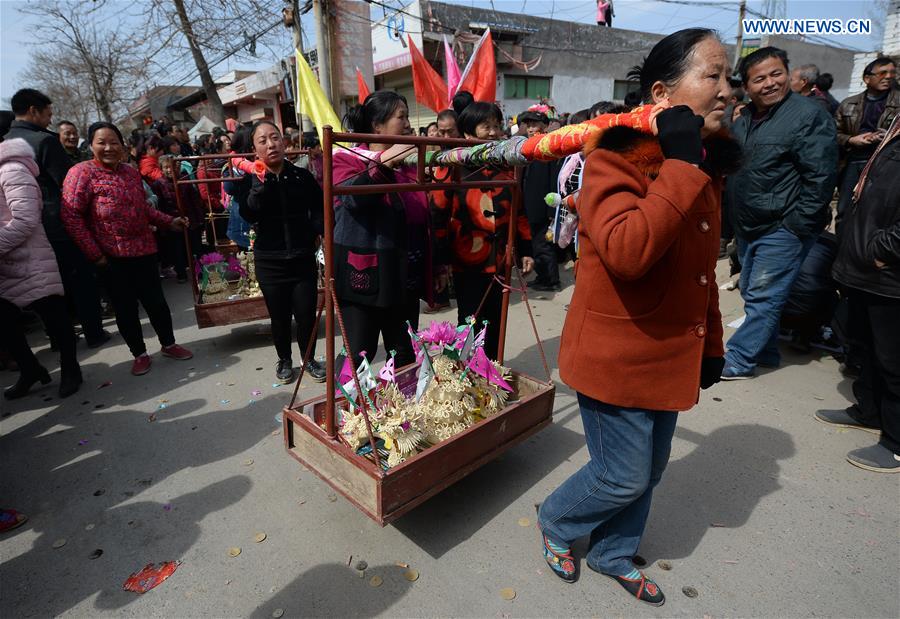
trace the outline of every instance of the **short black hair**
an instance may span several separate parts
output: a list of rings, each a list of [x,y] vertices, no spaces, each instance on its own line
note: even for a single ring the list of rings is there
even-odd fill
[[[303,132],[301,135],[301,147],[309,149],[314,148],[320,146],[320,140],[317,132],[313,131]]]
[[[642,102],[641,92],[637,91],[627,92],[623,100],[624,107],[629,111],[634,108],[639,106]]]
[[[12,96],[10,102],[13,113],[18,116],[26,114],[31,107],[35,107],[39,110],[43,110],[52,103],[51,99],[46,95],[38,90],[25,88],[18,91]]]
[[[820,90],[824,92],[828,92],[832,88],[834,80],[832,74],[828,73],[822,73],[816,81],[816,87]]]
[[[648,103],[651,99],[651,87],[658,81],[668,85],[676,83],[687,71],[694,47],[702,41],[711,38],[719,41],[717,33],[713,30],[705,28],[690,28],[675,32],[665,37],[656,43],[641,65],[633,67],[627,74],[628,78],[640,82],[640,99]]]
[[[568,120],[569,125],[579,124],[591,118],[590,109],[583,109],[569,115]]]
[[[502,126],[503,122],[503,117],[502,112],[496,104],[485,102],[473,102],[467,106],[459,116],[457,120],[458,131],[463,135],[468,135],[475,136],[478,125],[493,118]]]
[[[884,66],[890,64],[896,65],[895,61],[892,58],[884,56],[879,56],[874,60],[869,63],[865,68],[863,74],[865,76],[872,75],[877,67]]]
[[[5,136],[8,132],[10,130],[11,124],[15,118],[15,114],[11,111],[5,110],[0,110],[0,142],[2,142]]]
[[[95,133],[102,129],[110,129],[116,134],[119,139],[121,144],[124,146],[125,142],[121,132],[117,126],[110,122],[100,121],[91,124],[88,128],[88,143],[92,143]]]
[[[786,72],[789,71],[789,63],[787,54],[784,50],[771,46],[767,46],[759,49],[751,53],[742,59],[739,66],[739,71],[743,84],[747,84],[750,69],[760,63],[770,58],[776,58],[780,60],[784,66]]]
[[[545,125],[549,124],[549,119],[547,115],[542,112],[525,111],[518,115],[517,122],[519,125],[530,122],[537,122]]]
[[[446,120],[444,119],[452,118],[454,122],[458,122],[458,115],[456,111],[452,109],[445,109],[437,114],[436,121]]]
[[[64,125],[69,125],[75,127],[78,131],[78,127],[73,122],[66,120],[62,120],[57,123],[57,128],[59,128],[63,126]]]
[[[408,104],[406,98],[395,91],[385,90],[379,90],[369,94],[361,105],[357,105],[350,108],[344,117],[343,122],[352,132],[369,134],[374,133],[374,125],[384,123],[391,118],[401,103],[408,109]]]
[[[468,91],[463,90],[457,92],[452,99],[451,106],[458,116],[459,116],[466,107],[474,102],[474,96]]]
[[[592,118],[602,114],[610,113],[617,106],[614,102],[608,101],[599,101],[592,105],[589,109],[589,118]]]

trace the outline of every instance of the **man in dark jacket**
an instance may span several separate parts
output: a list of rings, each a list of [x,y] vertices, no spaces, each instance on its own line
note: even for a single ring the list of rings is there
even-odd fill
[[[752,377],[758,364],[777,368],[781,360],[777,345],[780,315],[803,260],[829,219],[828,207],[834,188],[837,166],[837,146],[834,122],[822,105],[789,90],[788,59],[783,50],[767,46],[743,58],[740,73],[751,101],[735,122],[731,131],[744,148],[745,163],[728,181],[730,219],[733,224],[742,266],[740,288],[745,304],[745,320],[729,341],[722,379],[733,380]]]
[[[16,118],[12,123],[7,139],[22,138],[33,148],[39,169],[38,182],[42,192],[43,204],[42,218],[45,231],[56,255],[66,297],[73,302],[89,346],[95,348],[108,341],[110,336],[102,327],[102,311],[94,267],[74,244],[64,228],[60,217],[62,184],[72,163],[57,134],[47,129],[52,119],[52,101],[41,92],[31,89],[21,89],[11,97],[11,106]]]
[[[852,385],[857,403],[844,410],[821,410],[816,413],[816,420],[833,425],[858,429],[881,434],[878,444],[850,451],[846,458],[851,464],[876,472],[900,472],[900,325],[900,187],[900,116],[896,116],[886,136],[866,166],[845,216],[839,251],[833,270],[834,278],[844,286],[850,308],[850,323],[853,339],[865,351],[861,374]]]
[[[560,167],[560,161],[532,162],[523,171],[523,204],[530,224],[536,277],[528,286],[535,290],[544,291],[555,291],[560,289],[560,276],[555,247],[545,236],[551,220],[551,214],[545,200],[546,194],[557,191],[557,183]],[[519,126],[526,129],[528,137],[546,132],[549,123],[547,115],[541,112],[526,111],[519,115],[518,120]]]
[[[850,202],[854,188],[862,170],[880,142],[886,130],[900,111],[900,88],[896,86],[897,71],[895,63],[888,57],[879,57],[868,64],[863,71],[863,80],[866,85],[866,90],[842,101],[835,115],[843,167],[839,180],[838,226],[842,225],[842,216]]]

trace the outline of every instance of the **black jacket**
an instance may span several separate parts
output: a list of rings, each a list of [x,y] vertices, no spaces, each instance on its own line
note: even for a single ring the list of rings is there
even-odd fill
[[[548,225],[552,212],[544,201],[547,194],[558,190],[558,178],[562,162],[558,160],[547,162],[535,161],[528,164],[523,171],[523,205],[529,221],[532,226],[539,225]]]
[[[785,99],[775,106],[757,123],[752,122],[754,107],[752,103],[745,108],[731,129],[733,134],[744,149],[744,165],[728,179],[730,218],[737,236],[747,240],[753,240],[784,227],[797,236],[807,238],[817,236],[826,226],[830,219],[829,207],[837,176],[838,154],[835,124],[822,105],[790,91]]]
[[[69,238],[60,218],[62,184],[72,164],[71,159],[60,142],[58,134],[26,121],[14,120],[5,139],[22,138],[31,146],[35,153],[35,158],[40,170],[37,180],[42,192],[43,203],[42,216],[45,231],[51,243],[67,241]]]
[[[315,252],[317,236],[323,234],[323,191],[310,172],[285,162],[279,176],[267,172],[265,183],[254,174],[248,174],[243,181],[250,184],[246,200],[239,200],[239,213],[242,218],[255,225],[256,233],[254,251],[257,258],[287,259],[303,255],[310,255]]]
[[[833,271],[834,279],[848,287],[888,297],[900,298],[900,134],[878,152],[870,169],[859,201],[850,206],[841,229],[840,247]],[[876,259],[886,265],[881,268],[875,266]]]

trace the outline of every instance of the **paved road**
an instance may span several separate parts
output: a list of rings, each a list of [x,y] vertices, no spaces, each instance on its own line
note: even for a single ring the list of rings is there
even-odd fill
[[[846,464],[844,454],[873,440],[870,434],[829,428],[812,420],[816,408],[846,406],[850,386],[830,357],[786,355],[784,366],[750,381],[719,385],[704,394],[700,405],[680,419],[669,468],[658,490],[641,554],[654,564],[648,570],[668,594],[668,603],[659,610],[630,601],[612,582],[587,570],[575,586],[562,583],[543,565],[535,526],[520,526],[519,519],[533,520],[533,505],[587,460],[574,393],[560,384],[553,425],[386,528],[380,528],[286,455],[274,416],[290,396],[286,387],[273,387],[274,356],[264,324],[197,330],[187,286],[165,283],[180,342],[196,351],[193,361],[179,362],[154,356],[152,373],[138,378],[129,375],[130,356],[119,337],[99,351],[80,350],[86,383],[80,393],[62,402],[55,397],[55,384],[15,403],[1,402],[2,503],[30,514],[28,524],[0,538],[1,616],[271,617],[281,608],[286,616],[518,616],[662,616],[900,617],[900,476],[869,473]],[[512,307],[508,362],[514,367],[540,377],[541,367],[522,304]],[[555,359],[571,285],[553,298],[532,300],[550,360]],[[127,576],[148,563],[176,559],[184,562],[169,580],[143,596],[121,590]],[[721,300],[726,322],[741,315],[738,292],[729,292]],[[369,563],[365,580],[346,565],[350,557]],[[55,367],[45,339],[33,338],[41,359]],[[400,561],[421,574],[416,582],[404,580]],[[310,383],[301,390],[303,397],[318,393],[321,387]],[[511,602],[500,597],[504,587],[516,590]],[[372,575],[384,579],[379,588],[369,586]],[[684,596],[682,587],[696,588],[696,598]],[[230,547],[241,547],[240,556],[229,557]]]

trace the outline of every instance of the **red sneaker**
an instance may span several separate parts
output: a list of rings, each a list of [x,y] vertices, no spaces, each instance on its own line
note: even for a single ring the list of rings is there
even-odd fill
[[[162,347],[161,352],[164,356],[179,360],[187,360],[193,358],[193,353],[187,349],[177,344],[174,344],[166,347]]]
[[[152,358],[146,353],[136,356],[132,366],[131,373],[136,376],[144,375],[149,372],[152,362]]]

